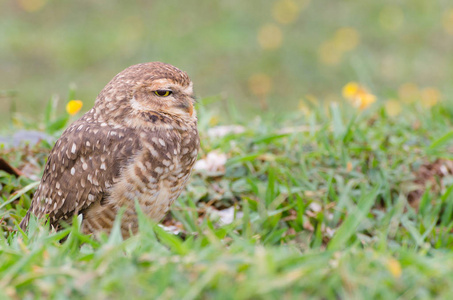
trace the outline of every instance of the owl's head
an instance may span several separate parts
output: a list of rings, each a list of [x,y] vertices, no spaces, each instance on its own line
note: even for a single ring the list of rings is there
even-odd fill
[[[161,113],[186,120],[196,119],[196,113],[194,109],[194,105],[195,101],[193,93],[193,84],[186,73],[171,65],[159,62],[151,62],[131,66],[118,74],[110,81],[97,98],[95,106],[101,107],[111,113],[111,117],[117,119],[122,118],[129,123],[135,123],[142,120],[146,114]],[[141,120],[133,120],[137,118]]]

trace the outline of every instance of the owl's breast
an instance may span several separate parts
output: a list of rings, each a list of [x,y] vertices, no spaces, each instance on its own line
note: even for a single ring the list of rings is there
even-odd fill
[[[184,186],[183,182],[180,180],[174,181],[163,179],[158,183],[158,187],[157,191],[151,190],[150,192],[145,190],[138,200],[140,204],[141,208],[145,215],[157,222],[162,219],[169,210],[171,205],[177,198],[180,194]]]
[[[168,211],[170,207],[180,194],[185,186],[190,175],[198,154],[199,144],[199,138],[195,126],[194,130],[180,132],[174,131],[168,131],[160,135],[160,137],[153,137],[144,143],[144,148],[142,157],[143,161],[139,165],[145,166],[135,173],[147,174],[147,178],[142,177],[141,183],[145,185],[141,197],[140,203],[143,211],[151,218],[157,221],[161,219]]]
[[[158,222],[167,213],[171,205],[180,194],[188,179],[197,156],[199,143],[197,130],[188,132],[167,131],[156,133],[141,132],[141,151],[135,156],[130,158],[129,164],[121,172],[120,176],[108,192],[109,197],[107,202],[118,208],[126,206],[127,209],[123,217],[123,223],[136,223],[135,204],[136,199],[145,215]]]

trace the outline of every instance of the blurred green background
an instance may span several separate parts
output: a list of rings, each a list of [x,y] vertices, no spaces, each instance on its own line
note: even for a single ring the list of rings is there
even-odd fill
[[[409,97],[412,101],[429,98],[439,101],[452,94],[453,64],[453,3],[449,0],[416,0],[408,1],[382,0],[338,1],[332,0],[212,1],[208,0],[178,1],[174,0],[138,1],[101,0],[97,1],[16,0],[2,2],[0,12],[0,126],[5,127],[14,119],[39,120],[51,95],[60,95],[59,109],[63,111],[70,88],[76,89],[75,98],[84,101],[83,111],[88,110],[101,89],[117,73],[132,64],[156,60],[170,63],[188,72],[195,84],[198,97],[214,97],[220,100],[217,105],[219,116],[227,102],[234,101],[242,110],[256,114],[268,105],[271,112],[293,111],[301,107],[301,101],[333,101],[342,99],[341,90],[347,82],[356,81],[365,86],[382,101]]]

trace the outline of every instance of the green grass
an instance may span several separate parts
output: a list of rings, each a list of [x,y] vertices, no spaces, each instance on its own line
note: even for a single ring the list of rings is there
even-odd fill
[[[0,13],[0,139],[22,129],[41,130],[56,139],[73,118],[63,113],[68,86],[68,99],[82,99],[86,112],[103,86],[117,73],[132,64],[158,60],[173,64],[189,73],[201,100],[198,107],[202,159],[212,152],[228,155],[227,165],[213,172],[195,171],[188,186],[163,223],[180,229],[176,236],[140,217],[140,234],[123,242],[117,231],[98,241],[79,233],[77,225],[57,233],[33,221],[29,233],[17,232],[17,225],[26,212],[53,142],[12,148],[0,145],[0,156],[29,176],[17,178],[0,170],[0,299],[280,299],[453,299],[453,234],[453,192],[452,75],[453,6],[447,1],[359,1],[307,0],[193,1],[160,0],[135,2],[51,1],[23,0],[5,2]],[[365,85],[380,101],[361,113],[342,101],[340,89],[351,80]],[[217,138],[209,134],[211,127],[216,125],[241,124],[245,131]],[[231,224],[220,223],[216,214],[234,207],[236,218]],[[263,39],[267,41],[281,35],[274,47],[263,46],[260,36],[269,25],[274,31]],[[403,107],[399,115],[387,106],[393,98]],[[435,98],[441,102],[428,110],[423,106]],[[282,23],[281,16],[291,17],[296,7],[295,19]],[[276,12],[281,4],[287,9],[277,18]],[[258,93],[250,81],[259,77]],[[268,111],[257,111],[265,103],[269,104]],[[297,110],[300,100],[307,108]],[[338,35],[346,29],[350,36]]]
[[[99,299],[299,299],[304,298],[327,299],[448,299],[452,297],[453,263],[453,196],[452,191],[453,171],[448,164],[451,153],[452,102],[444,102],[426,110],[417,104],[405,107],[398,117],[389,117],[380,103],[361,113],[345,103],[328,106],[312,106],[308,116],[297,111],[282,118],[264,115],[243,123],[244,133],[215,137],[208,136],[212,120],[211,105],[202,100],[199,106],[202,158],[214,150],[229,156],[224,171],[214,175],[201,171],[195,172],[185,192],[173,206],[171,216],[164,223],[178,226],[182,231],[176,235],[167,232],[140,215],[140,231],[138,235],[123,241],[118,230],[98,241],[79,233],[77,224],[60,232],[52,232],[44,225],[32,222],[29,233],[17,232],[16,227],[29,205],[33,190],[33,180],[0,173],[1,194],[0,211],[2,233],[0,239],[0,297],[16,299]],[[30,148],[2,149],[2,156],[18,168],[32,165],[41,170],[51,145],[43,143]],[[221,224],[215,216],[215,211],[235,206],[236,219],[230,224]],[[238,114],[231,106],[229,116],[240,123]],[[58,117],[46,118],[42,125],[53,123]],[[58,241],[67,236],[65,243]]]

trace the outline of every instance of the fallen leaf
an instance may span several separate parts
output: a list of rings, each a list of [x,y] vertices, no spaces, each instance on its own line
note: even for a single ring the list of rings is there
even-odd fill
[[[210,176],[218,176],[224,174],[225,170],[225,166],[227,159],[227,155],[223,153],[221,153],[217,151],[213,151],[208,153],[206,157],[197,161],[194,166],[194,170],[199,171],[204,171]]]

